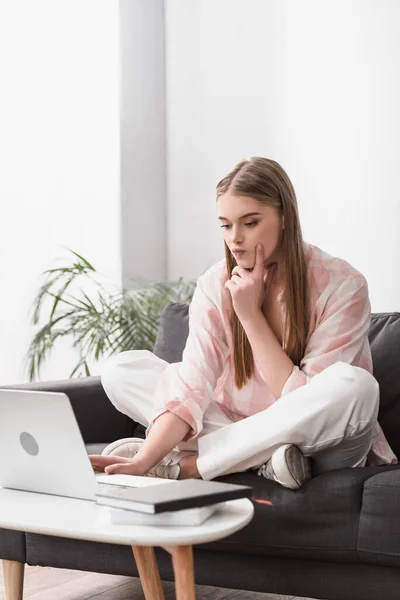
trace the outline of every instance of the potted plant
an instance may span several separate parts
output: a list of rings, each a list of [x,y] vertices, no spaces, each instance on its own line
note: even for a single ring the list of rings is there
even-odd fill
[[[33,303],[32,324],[36,329],[27,353],[26,360],[30,381],[39,379],[41,366],[49,357],[59,339],[69,337],[73,346],[78,352],[79,358],[69,377],[85,375],[90,376],[89,363],[125,350],[142,349],[153,350],[161,311],[170,302],[190,302],[195,288],[195,281],[189,281],[157,282],[137,280],[130,290],[121,289],[111,284],[101,276],[90,262],[76,252],[69,250],[72,255],[71,260],[65,264],[45,271],[42,275],[43,282]]]

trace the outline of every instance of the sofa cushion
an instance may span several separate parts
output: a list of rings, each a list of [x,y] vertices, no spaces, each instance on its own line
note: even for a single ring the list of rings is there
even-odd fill
[[[170,363],[178,362],[182,360],[182,356],[189,330],[188,323],[188,311],[189,305],[185,303],[177,303],[169,303],[163,310],[160,316],[160,322],[153,351],[157,356]]]
[[[254,518],[247,527],[225,539],[205,546],[215,551],[282,557],[322,560],[337,562],[358,562],[359,519],[364,483],[384,469],[392,470],[398,467],[381,467],[348,468],[333,471],[316,476],[300,489],[295,491],[285,488],[274,482],[258,476],[254,472],[239,473],[219,478],[219,480],[232,483],[252,485],[254,498],[265,502],[254,502],[255,510]]]
[[[374,313],[371,318],[371,324],[368,335],[371,347],[374,375],[380,385],[380,402],[379,421],[395,454],[400,456],[400,370],[400,312]]]
[[[108,442],[105,442],[101,443],[93,443],[85,444],[86,450],[89,455],[97,455],[101,454],[103,450],[108,444]]]
[[[360,558],[363,562],[400,567],[400,465],[387,471],[378,473],[365,482],[360,520],[358,545]]]

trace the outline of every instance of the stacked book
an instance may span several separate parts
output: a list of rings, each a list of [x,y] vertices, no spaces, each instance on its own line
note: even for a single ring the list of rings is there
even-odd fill
[[[145,525],[163,525],[176,526],[199,525],[217,511],[225,502],[242,498],[250,498],[252,494],[252,487],[195,479],[180,480],[176,481],[135,477],[131,480],[131,476],[125,476],[124,484],[118,483],[118,479],[113,481],[109,475],[111,483],[104,483],[105,478],[101,479],[96,497],[98,504],[107,506],[112,508],[110,516],[113,523]],[[138,481],[146,479],[146,482]]]

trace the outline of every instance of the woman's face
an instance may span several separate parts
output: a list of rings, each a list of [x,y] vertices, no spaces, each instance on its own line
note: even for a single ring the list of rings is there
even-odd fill
[[[262,243],[264,248],[264,260],[266,266],[275,262],[280,262],[280,255],[279,248],[281,241],[283,222],[278,210],[270,206],[264,205],[253,198],[225,193],[218,197],[217,203],[218,207],[218,218],[221,224],[224,240],[236,260],[238,265],[244,268],[253,268],[255,263],[255,248],[258,243]]]

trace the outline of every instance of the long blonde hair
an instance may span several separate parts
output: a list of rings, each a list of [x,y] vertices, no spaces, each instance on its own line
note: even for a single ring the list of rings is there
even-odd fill
[[[286,309],[286,314],[283,344],[283,348],[294,364],[298,366],[304,355],[309,322],[307,274],[302,235],[295,192],[292,184],[287,174],[277,162],[263,157],[253,157],[240,161],[217,185],[217,197],[229,191],[230,194],[250,197],[265,205],[275,207],[284,218],[284,229],[281,243],[284,266],[284,288],[282,299]],[[232,323],[234,350],[235,384],[240,389],[254,373],[254,357],[248,338],[234,310],[232,310]],[[229,278],[237,263],[225,242],[226,266]]]

